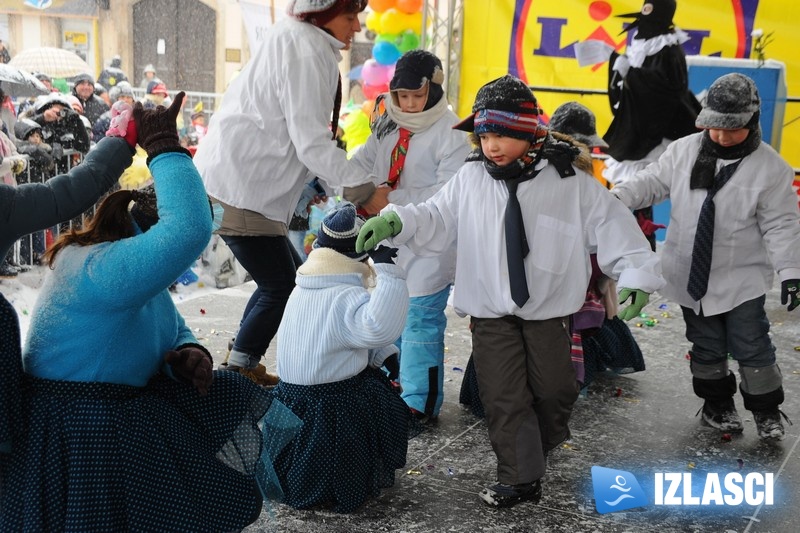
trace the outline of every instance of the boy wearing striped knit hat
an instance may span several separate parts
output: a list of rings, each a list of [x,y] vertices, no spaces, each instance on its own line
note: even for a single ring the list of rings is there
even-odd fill
[[[437,253],[456,241],[457,253],[453,303],[456,313],[471,316],[473,357],[492,445],[498,460],[497,481],[479,493],[487,505],[502,507],[541,499],[547,452],[569,437],[568,421],[579,390],[570,356],[569,317],[582,306],[590,272],[589,253],[596,253],[600,269],[619,283],[621,300],[634,299],[620,314],[625,320],[638,315],[652,292],[663,285],[658,258],[651,250],[630,212],[590,175],[573,165],[580,152],[576,146],[555,140],[539,122],[540,109],[529,87],[516,77],[504,76],[485,85],[478,93],[471,115],[454,127],[471,132],[477,146],[466,163],[439,192],[423,204],[390,205],[361,228],[356,249],[370,249],[387,237],[392,246],[404,244],[417,254]]]

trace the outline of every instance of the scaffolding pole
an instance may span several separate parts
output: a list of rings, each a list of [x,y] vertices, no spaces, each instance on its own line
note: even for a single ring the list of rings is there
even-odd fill
[[[459,87],[461,68],[461,48],[463,32],[463,26],[464,0],[425,0],[423,7],[422,30],[420,47],[437,55],[443,62],[445,73],[445,93],[452,107],[457,109],[458,103]]]

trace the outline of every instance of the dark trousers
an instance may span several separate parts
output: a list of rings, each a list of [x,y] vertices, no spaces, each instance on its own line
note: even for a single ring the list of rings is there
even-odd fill
[[[570,338],[567,317],[538,321],[527,321],[512,315],[500,318],[472,318],[473,357],[480,391],[480,397],[485,409],[490,440],[498,461],[497,478],[499,482],[509,484],[529,483],[543,477],[546,465],[545,458],[547,452],[569,437],[568,423],[579,389],[570,354]]]
[[[252,356],[260,357],[264,355],[277,331],[289,296],[295,285],[296,269],[302,262],[286,236],[236,236],[222,235],[223,239],[241,265],[252,277],[257,287],[246,305],[234,343],[234,349]]]
[[[682,307],[686,330],[685,336],[691,343],[691,368],[695,393],[703,399],[716,399],[733,396],[735,392],[735,382],[733,377],[729,377],[728,354],[739,363],[740,387],[747,410],[758,410],[771,408],[783,402],[782,376],[776,361],[776,350],[769,336],[770,325],[764,306],[766,297],[762,295],[739,305],[727,312],[712,316],[697,314],[691,308]]]

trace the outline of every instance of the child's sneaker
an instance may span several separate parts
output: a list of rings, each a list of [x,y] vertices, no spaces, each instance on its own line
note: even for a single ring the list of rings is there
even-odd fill
[[[766,440],[781,440],[784,436],[785,432],[781,418],[782,415],[790,425],[792,424],[786,415],[776,408],[771,410],[757,411],[752,411],[753,416],[755,421],[759,438]]]
[[[733,398],[730,398],[722,401],[717,401],[705,400],[704,404],[701,409],[703,422],[712,427],[727,433],[740,433],[744,430],[741,418],[736,410]]]
[[[542,496],[542,489],[541,480],[536,480],[536,482],[514,485],[499,483],[484,489],[479,493],[479,497],[488,505],[496,507],[510,507],[525,501],[539,502]]]

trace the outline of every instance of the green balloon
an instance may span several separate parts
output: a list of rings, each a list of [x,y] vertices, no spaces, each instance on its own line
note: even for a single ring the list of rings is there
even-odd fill
[[[407,31],[402,34],[400,43],[398,47],[401,53],[405,53],[411,50],[418,48],[420,43],[420,39],[418,35],[412,31]]]
[[[394,45],[398,45],[400,41],[400,37],[398,34],[386,33],[376,35],[375,42],[388,42]]]

